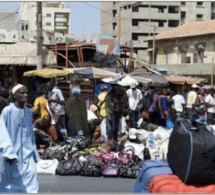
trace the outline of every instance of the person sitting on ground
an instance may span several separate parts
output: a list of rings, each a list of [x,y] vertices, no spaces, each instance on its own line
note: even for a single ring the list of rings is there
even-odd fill
[[[49,115],[45,115],[43,118],[36,121],[35,122],[33,126],[37,148],[40,149],[40,145],[45,145],[47,147],[49,146],[50,142],[51,141],[55,143],[59,142],[58,141],[58,137],[55,126],[51,124],[51,117]]]

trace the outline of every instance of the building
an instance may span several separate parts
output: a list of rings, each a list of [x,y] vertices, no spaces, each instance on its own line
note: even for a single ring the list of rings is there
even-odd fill
[[[214,62],[215,56],[215,20],[208,20],[206,21],[201,21],[185,24],[173,29],[168,30],[159,34],[160,35],[155,36],[156,44],[156,53],[155,51],[156,67],[159,68],[166,69],[170,74],[197,75],[211,75],[211,66]],[[147,40],[149,47],[152,47],[153,41],[153,36]],[[149,52],[149,60],[152,61],[152,52]]]
[[[197,21],[209,20],[215,18],[215,2],[178,2],[180,1],[165,2],[159,1],[161,2],[147,2],[143,1],[140,5],[133,7],[129,6],[129,4],[125,2],[120,2],[121,12],[121,39],[132,39],[133,43],[133,50],[137,53],[139,58],[146,59],[147,57],[147,49],[152,50],[152,48],[148,48],[147,42],[144,42],[147,38],[153,36],[153,29],[156,25],[155,35],[178,26],[184,24]],[[101,33],[109,33],[116,37],[117,35],[117,9],[116,2],[101,2]]]
[[[45,31],[54,32],[58,32],[63,34],[67,34],[69,33],[70,25],[70,8],[66,6],[64,2],[42,2],[42,20],[43,28]],[[22,6],[21,7],[21,19],[29,22],[28,30],[31,31],[35,31],[37,28],[36,16],[37,10],[37,3],[35,2],[24,2]]]

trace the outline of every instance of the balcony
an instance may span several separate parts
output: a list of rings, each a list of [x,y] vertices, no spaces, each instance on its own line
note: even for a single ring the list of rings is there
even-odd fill
[[[68,30],[68,26],[55,26],[55,29],[58,30]]]
[[[55,22],[63,22],[67,23],[68,21],[67,17],[63,18],[55,18]]]

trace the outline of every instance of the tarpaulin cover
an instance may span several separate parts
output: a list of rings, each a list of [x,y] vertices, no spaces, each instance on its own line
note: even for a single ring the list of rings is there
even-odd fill
[[[37,45],[33,43],[17,43],[15,44],[0,44],[0,65],[23,65],[36,66],[38,58],[37,57]],[[50,50],[44,47],[43,50],[43,65],[55,65],[56,63],[56,59],[54,53]]]

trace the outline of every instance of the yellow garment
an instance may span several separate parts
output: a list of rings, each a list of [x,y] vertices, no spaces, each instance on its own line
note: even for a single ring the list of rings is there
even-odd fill
[[[100,106],[101,104],[100,114],[102,117],[106,117],[105,102],[104,101],[107,94],[107,92],[102,92],[98,97],[99,101],[97,105]]]
[[[38,104],[40,104],[41,110],[41,116],[36,119],[42,119],[45,115],[49,115],[49,114],[46,108],[46,103],[47,105],[48,101],[46,98],[42,97],[39,97],[35,99],[34,104],[34,108],[33,106],[32,111],[36,111],[37,109]]]
[[[197,93],[193,91],[191,91],[188,93],[187,104],[187,108],[192,108],[192,105],[195,104],[197,96]]]

